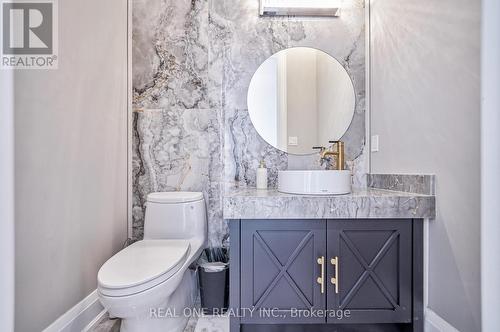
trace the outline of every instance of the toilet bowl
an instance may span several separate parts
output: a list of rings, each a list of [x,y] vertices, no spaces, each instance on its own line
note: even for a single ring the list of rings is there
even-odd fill
[[[144,240],[138,241],[119,252],[104,263],[98,273],[98,289],[99,299],[110,315],[122,319],[121,330],[125,332],[148,331],[154,332],[161,331],[182,332],[187,322],[196,293],[196,283],[195,272],[187,268],[198,258],[206,243],[206,209],[202,193],[192,192],[150,193],[147,198],[144,231]]]

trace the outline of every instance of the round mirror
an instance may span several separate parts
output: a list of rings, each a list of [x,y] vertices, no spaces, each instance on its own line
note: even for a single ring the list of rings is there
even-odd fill
[[[248,109],[251,120],[258,133],[263,139],[276,148],[288,153],[304,155],[314,153],[313,147],[320,146],[329,147],[329,141],[335,141],[340,139],[348,129],[354,115],[355,103],[355,94],[353,84],[346,70],[336,59],[324,52],[313,48],[299,47],[283,50],[273,55],[261,64],[253,76],[248,91]]]

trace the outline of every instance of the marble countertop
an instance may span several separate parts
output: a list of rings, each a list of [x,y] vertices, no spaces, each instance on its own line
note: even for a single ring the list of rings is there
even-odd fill
[[[331,196],[319,196],[301,195],[281,193],[274,189],[264,190],[259,190],[252,188],[237,188],[227,189],[223,201],[223,219],[301,219],[305,218],[316,219],[330,218],[329,219],[378,218],[435,218],[435,196],[431,195],[373,188],[369,187],[364,189],[353,189],[352,194]]]

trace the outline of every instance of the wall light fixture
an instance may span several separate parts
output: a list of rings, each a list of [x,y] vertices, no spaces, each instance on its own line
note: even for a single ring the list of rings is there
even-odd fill
[[[260,0],[260,16],[321,16],[336,17],[340,15],[341,4],[342,0]]]

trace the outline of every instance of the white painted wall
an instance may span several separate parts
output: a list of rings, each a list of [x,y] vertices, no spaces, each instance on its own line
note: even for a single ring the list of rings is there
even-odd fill
[[[0,279],[0,331],[11,332],[14,327],[14,125],[13,71],[0,71],[0,89],[1,93],[0,104],[0,264],[1,268]]]
[[[482,171],[481,182],[482,187],[481,194],[481,211],[482,215],[481,223],[482,311],[482,327],[484,332],[493,332],[498,331],[500,324],[500,224],[500,100],[499,88],[500,80],[500,2],[496,0],[483,0],[482,35],[482,108],[481,135],[482,133],[481,150]]]
[[[19,71],[15,72],[15,201],[16,223],[15,228],[16,248],[16,309],[15,330],[24,332],[39,331],[45,328],[95,289],[97,272],[102,263],[119,250],[126,237],[127,227],[127,2],[118,0],[96,1],[59,0],[59,70]]]
[[[430,221],[429,236],[428,306],[433,312],[459,330],[469,332],[480,331],[481,319],[480,274],[480,38],[481,0],[458,0],[371,0],[371,135],[380,135],[380,151],[371,155],[371,171],[375,173],[434,173],[437,177],[437,219]]]

